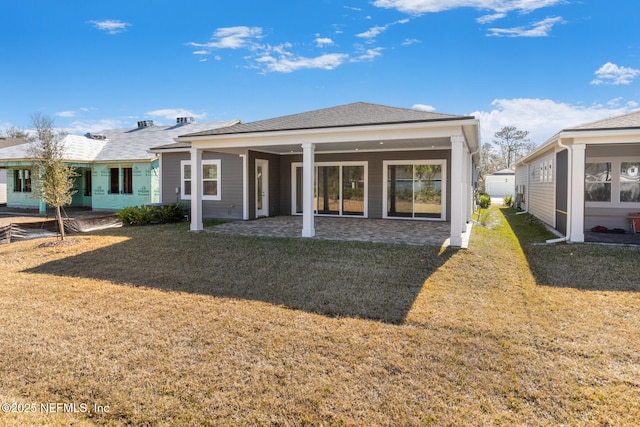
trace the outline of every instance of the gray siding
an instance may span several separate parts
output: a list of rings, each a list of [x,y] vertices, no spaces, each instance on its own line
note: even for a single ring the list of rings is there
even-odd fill
[[[217,201],[203,200],[203,218],[234,219],[242,219],[243,206],[242,193],[242,158],[238,155],[207,152],[203,152],[203,159],[220,159],[221,200]],[[180,195],[176,196],[176,187],[181,187],[181,173],[180,166],[182,160],[190,160],[189,152],[181,153],[162,153],[162,203],[170,203],[178,201],[187,204],[191,201],[180,199]]]
[[[383,218],[383,161],[392,160],[445,160],[447,173],[446,204],[447,220],[450,220],[451,180],[450,150],[425,150],[425,151],[350,153],[324,154],[316,154],[315,162],[368,161],[368,218]],[[281,156],[280,166],[281,194],[280,201],[281,205],[280,210],[283,214],[291,214],[291,163],[302,162],[302,155]]]

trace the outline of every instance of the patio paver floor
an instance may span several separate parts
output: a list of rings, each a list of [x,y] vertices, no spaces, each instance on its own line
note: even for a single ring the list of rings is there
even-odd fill
[[[325,217],[315,217],[315,239],[402,244],[429,246],[449,246],[450,222],[375,219]],[[203,231],[214,233],[233,234],[253,236],[282,237],[301,237],[302,223],[302,216],[277,216],[246,221],[235,221],[207,228]],[[463,248],[467,247],[470,233],[471,225],[469,225],[467,232],[463,238]]]

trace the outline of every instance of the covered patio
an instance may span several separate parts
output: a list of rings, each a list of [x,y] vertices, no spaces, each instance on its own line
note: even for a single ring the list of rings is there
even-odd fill
[[[401,220],[321,217],[315,217],[315,239],[326,240],[352,241],[444,247],[450,246],[450,222],[436,222]],[[300,229],[304,219],[300,216],[277,216],[245,221],[234,221],[211,227],[204,228],[205,232],[236,235],[270,237],[301,237]],[[462,238],[462,248],[468,247],[472,227],[470,224]]]

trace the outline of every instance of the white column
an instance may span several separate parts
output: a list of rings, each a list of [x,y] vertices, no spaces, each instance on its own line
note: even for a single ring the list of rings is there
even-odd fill
[[[242,165],[243,187],[243,210],[242,208],[243,216],[243,220],[249,220],[249,202],[248,169],[248,154],[239,154],[242,159]]]
[[[462,245],[462,235],[466,218],[464,210],[465,203],[464,202],[466,196],[464,189],[464,167],[465,161],[464,138],[460,136],[451,137],[451,225],[450,246],[459,247]]]
[[[568,207],[568,214],[570,217],[570,229],[568,230],[569,240],[573,242],[584,242],[584,203],[585,161],[586,144],[578,144],[571,147],[569,161],[571,164],[571,175],[569,178],[571,195],[570,198],[570,203]]]
[[[199,231],[203,229],[202,216],[202,151],[197,149],[190,149],[191,177],[191,220],[190,231]]]
[[[311,143],[302,143],[303,153],[303,222],[302,237],[315,237],[314,218],[314,208],[313,204],[314,198],[314,165],[315,145]]]

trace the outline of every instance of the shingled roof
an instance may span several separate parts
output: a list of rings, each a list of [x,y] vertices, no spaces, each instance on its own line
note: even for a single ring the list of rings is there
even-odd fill
[[[640,110],[627,114],[580,125],[569,129],[565,129],[565,131],[576,131],[599,130],[628,129],[640,128]]]
[[[375,125],[457,120],[473,119],[473,117],[422,111],[360,102],[339,106],[252,122],[239,124],[233,126],[182,135],[181,138],[261,132],[297,130]]]

